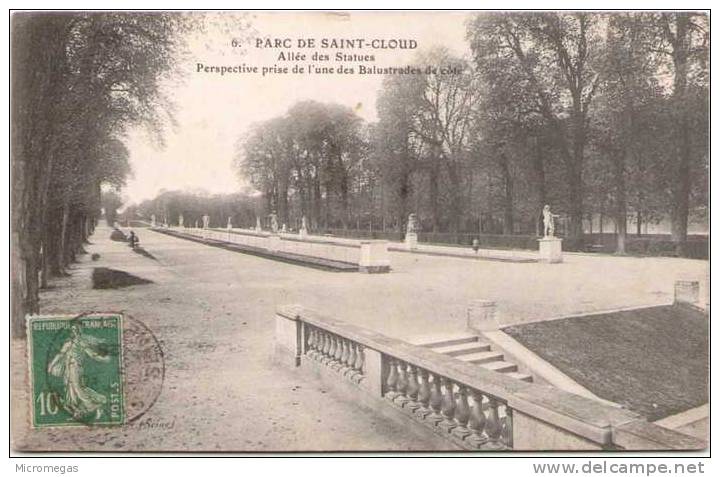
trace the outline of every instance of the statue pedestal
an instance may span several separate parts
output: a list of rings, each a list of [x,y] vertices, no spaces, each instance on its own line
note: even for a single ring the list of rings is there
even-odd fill
[[[538,240],[539,244],[539,261],[546,263],[560,263],[563,261],[562,254],[562,239],[555,237],[545,237]]]
[[[417,248],[417,242],[418,240],[417,233],[411,232],[407,232],[405,238],[405,246],[407,250],[416,250]]]
[[[365,241],[361,242],[361,251],[359,263],[359,271],[366,273],[386,273],[390,271],[390,261],[388,249],[388,242],[383,240],[375,240],[373,241]]]
[[[497,317],[496,308],[496,304],[494,301],[480,300],[474,300],[470,302],[467,311],[467,328],[473,332],[477,333],[481,333],[485,331],[496,331],[500,329],[500,323]]]
[[[272,252],[277,251],[280,249],[280,243],[281,239],[279,235],[275,234],[271,234],[267,239],[268,241],[267,246],[267,250]]]

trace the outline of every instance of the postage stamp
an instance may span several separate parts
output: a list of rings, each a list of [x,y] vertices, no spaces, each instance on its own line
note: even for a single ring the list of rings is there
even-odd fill
[[[123,388],[123,316],[119,314],[91,314],[76,316],[34,316],[28,318],[28,347],[32,403],[32,427],[119,425],[125,423],[125,408]]]

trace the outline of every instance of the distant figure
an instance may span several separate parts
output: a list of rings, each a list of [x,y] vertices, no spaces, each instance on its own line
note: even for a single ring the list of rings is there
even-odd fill
[[[136,246],[139,242],[139,240],[137,236],[134,231],[130,231],[129,241],[132,249],[135,249]]]
[[[307,231],[307,220],[305,216],[302,217],[301,226],[301,230],[303,230]]]
[[[274,212],[270,215],[271,225],[271,230],[274,234],[278,233],[278,221],[277,216]]]
[[[552,213],[549,205],[545,205],[543,209],[544,237],[554,237],[555,230],[554,223],[554,218],[561,216]]]
[[[258,231],[258,232],[262,230],[261,222],[260,217],[256,217],[256,223],[255,230]]]
[[[207,229],[209,226],[209,222],[210,218],[209,215],[205,214],[202,218],[203,222],[203,228]]]
[[[184,227],[184,218],[182,214],[180,214],[179,217],[179,227]]]
[[[232,222],[232,218],[229,216],[228,215],[227,225],[227,229],[229,230],[233,228]]]
[[[478,253],[480,246],[480,242],[478,238],[474,238],[472,241],[472,248],[476,254]]]

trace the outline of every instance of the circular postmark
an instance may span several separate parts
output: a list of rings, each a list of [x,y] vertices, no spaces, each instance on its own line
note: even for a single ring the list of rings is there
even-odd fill
[[[123,369],[126,412],[126,423],[130,423],[138,419],[154,405],[161,393],[165,375],[164,354],[159,342],[150,329],[142,322],[125,314],[123,330]]]
[[[65,320],[60,332],[55,333],[50,344],[46,349],[44,364],[44,381],[49,393],[41,395],[43,410],[56,413],[61,408],[67,416],[63,423],[57,421],[56,425],[118,425],[132,423],[148,411],[158,399],[164,383],[165,367],[162,347],[153,333],[143,322],[123,313],[102,313],[92,312],[79,315]],[[106,324],[114,318],[119,318],[115,323],[115,334],[105,328],[113,328],[112,323]]]

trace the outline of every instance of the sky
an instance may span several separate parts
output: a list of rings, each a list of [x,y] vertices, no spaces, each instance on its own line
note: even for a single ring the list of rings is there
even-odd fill
[[[250,73],[221,74],[197,72],[197,62],[206,66],[239,65],[243,64],[260,67],[273,65],[290,66],[296,62],[277,62],[280,52],[306,53],[308,60],[297,64],[320,63],[311,61],[312,52],[333,55],[337,52],[374,55],[376,62],[356,62],[355,65],[402,66],[412,61],[418,53],[441,45],[460,57],[470,54],[464,33],[467,14],[460,12],[354,12],[350,13],[300,12],[249,13],[252,32],[243,36],[234,33],[240,23],[227,14],[223,16],[223,27],[211,25],[206,32],[189,37],[187,51],[171,81],[163,82],[163,89],[175,105],[175,126],[164,135],[164,147],[160,147],[142,130],[129,130],[127,141],[133,173],[123,191],[128,204],[152,198],[161,190],[203,190],[209,193],[234,193],[250,185],[232,167],[236,144],[252,124],[285,114],[292,105],[303,100],[339,103],[355,109],[357,114],[369,122],[376,119],[375,101],[383,75],[319,75],[297,74],[262,75]],[[314,39],[318,46],[323,39],[357,39],[372,40],[413,39],[417,44],[417,49],[364,49],[298,48],[298,40]],[[258,39],[288,39],[293,48],[257,48]],[[238,48],[230,45],[233,38],[244,39]],[[337,67],[336,61],[322,63]]]

